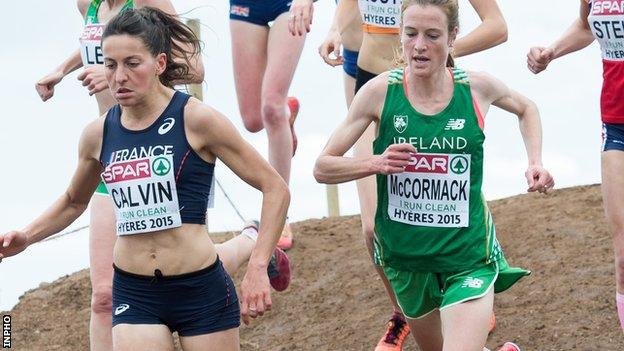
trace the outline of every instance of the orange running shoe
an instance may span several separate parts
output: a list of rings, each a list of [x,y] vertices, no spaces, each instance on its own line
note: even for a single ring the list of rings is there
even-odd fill
[[[494,312],[492,312],[489,323],[488,330],[489,330],[488,334],[492,334],[493,333],[495,328],[496,328],[496,317]]]
[[[515,343],[511,342],[507,342],[497,351],[521,351],[521,350]]]
[[[298,142],[294,128],[294,123],[299,112],[300,104],[296,97],[288,97],[287,103],[290,113],[289,123],[291,130],[293,142],[293,151],[292,153],[294,157],[297,148]]]
[[[395,312],[389,321],[387,325],[387,330],[380,340],[375,348],[375,351],[401,351],[404,342],[407,336],[410,332],[409,326],[402,315],[402,314]]]
[[[280,237],[277,243],[277,247],[285,251],[290,250],[293,246],[294,245],[293,238],[293,234],[290,226],[288,222],[286,222],[283,229]]]

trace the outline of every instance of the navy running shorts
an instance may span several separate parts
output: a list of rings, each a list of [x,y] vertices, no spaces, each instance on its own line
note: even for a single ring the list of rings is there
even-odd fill
[[[280,15],[289,11],[292,0],[230,0],[230,19],[243,21],[262,26],[268,26],[270,22],[272,22]]]
[[[358,51],[353,51],[343,48],[342,52],[343,60],[343,69],[345,73],[353,78],[356,78],[357,70]]]
[[[114,265],[113,290],[113,310],[112,325],[125,324],[155,324],[166,325],[172,332],[177,331],[180,336],[193,336],[212,333],[239,327],[240,323],[240,316],[239,305],[234,285],[219,259],[211,266],[195,272],[172,276],[163,276],[160,270],[156,270],[154,276],[146,276],[125,272]]]
[[[624,151],[624,124],[617,124],[603,123],[602,136],[602,151],[617,150]]]

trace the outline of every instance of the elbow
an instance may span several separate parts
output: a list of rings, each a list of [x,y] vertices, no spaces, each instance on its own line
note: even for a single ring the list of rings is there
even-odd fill
[[[496,45],[498,45],[504,43],[508,40],[508,29],[506,23],[503,18],[501,20],[496,23],[496,28],[499,28],[496,31],[497,36],[496,39]]]
[[[329,177],[328,177],[326,172],[324,172],[323,166],[321,161],[319,158],[315,164],[313,171],[313,175],[315,179],[318,183],[324,184],[328,184],[329,182]]]
[[[204,65],[200,65],[197,67],[195,67],[195,71],[194,69],[192,76],[192,82],[190,83],[196,84],[200,84],[204,82],[204,76],[206,72],[204,70]]]
[[[191,82],[189,83],[195,84],[199,84],[203,83],[205,75],[205,70],[202,61],[198,59],[195,64],[192,68],[190,74],[191,78]]]

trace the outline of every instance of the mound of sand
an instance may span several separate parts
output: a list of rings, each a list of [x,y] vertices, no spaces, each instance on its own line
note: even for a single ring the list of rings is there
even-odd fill
[[[533,273],[511,289],[496,296],[495,309],[498,320],[497,329],[487,343],[491,349],[510,339],[527,350],[624,350],[624,338],[620,329],[614,305],[614,280],[611,239],[606,229],[599,186],[584,186],[556,191],[548,196],[522,195],[492,202],[491,206],[497,226],[498,237],[511,264],[531,269]],[[383,331],[391,310],[381,283],[373,271],[360,231],[359,216],[308,220],[293,225],[298,234],[295,248],[289,252],[295,276],[287,292],[273,294],[274,310],[251,326],[241,328],[242,350],[371,350]],[[10,313],[13,318],[13,348],[17,350],[87,350],[90,289],[87,271],[82,271],[26,293]],[[413,339],[409,339],[405,350],[419,350]],[[242,273],[234,278],[240,283]],[[221,234],[222,239],[231,234]]]

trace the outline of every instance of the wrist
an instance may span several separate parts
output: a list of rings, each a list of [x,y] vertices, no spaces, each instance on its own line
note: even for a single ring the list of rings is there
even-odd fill
[[[248,266],[248,270],[253,270],[266,271],[268,264],[269,260],[263,260],[258,258],[252,257],[249,259]]]

